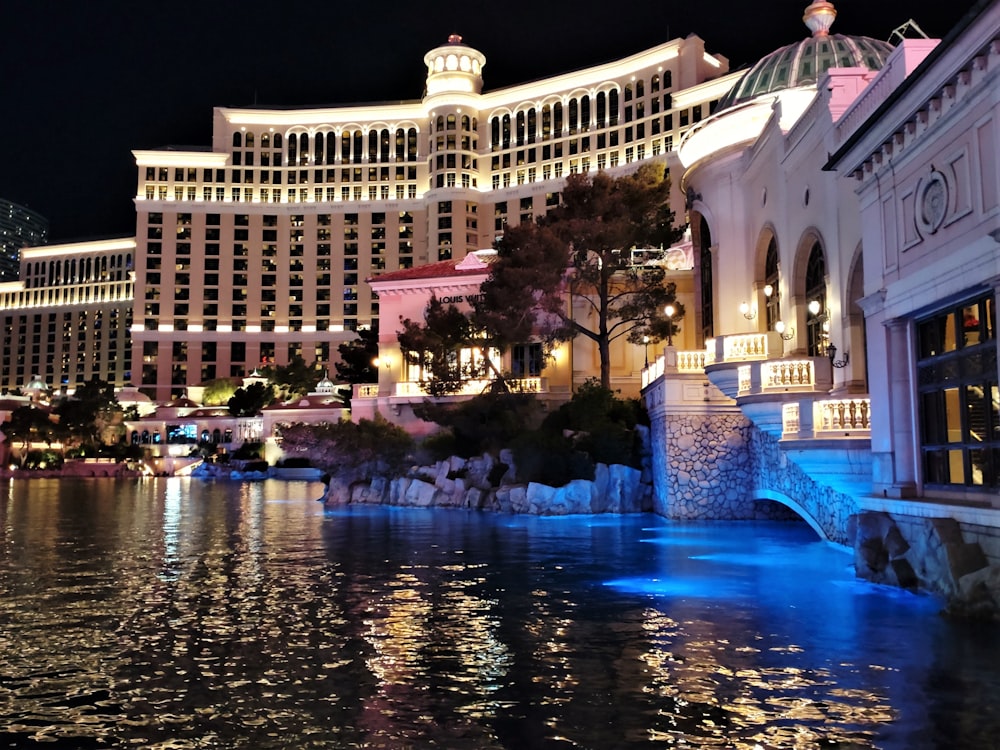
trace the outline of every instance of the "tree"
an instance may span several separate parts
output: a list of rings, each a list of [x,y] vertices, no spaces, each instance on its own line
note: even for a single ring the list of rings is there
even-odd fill
[[[229,378],[220,378],[208,382],[205,386],[202,399],[205,406],[219,406],[227,404],[229,400],[239,387],[239,383],[235,379]]]
[[[316,361],[308,365],[300,355],[294,355],[287,365],[269,365],[261,370],[261,374],[265,377],[274,385],[278,392],[277,397],[283,400],[290,400],[313,391],[322,376],[321,372]]]
[[[239,388],[228,401],[229,412],[235,417],[249,417],[258,415],[263,408],[271,404],[274,399],[274,390],[271,385],[256,381],[246,388]]]
[[[398,338],[403,356],[412,364],[419,366],[422,376],[420,382],[422,388],[434,397],[460,391],[467,380],[484,375],[488,366],[484,357],[476,361],[460,357],[461,350],[483,340],[482,329],[471,317],[450,304],[446,306],[433,294],[425,310],[423,323],[406,319],[402,321],[403,330],[399,332]]]
[[[375,325],[370,328],[359,330],[357,339],[342,343],[338,347],[340,361],[334,364],[338,380],[348,383],[373,383],[378,381],[378,370],[374,363],[379,354],[378,339],[378,330]]]
[[[91,448],[96,449],[105,444],[114,444],[124,434],[123,411],[114,393],[114,386],[96,377],[76,388],[72,396],[61,400],[53,410],[58,417],[60,427],[69,441],[77,443],[82,449]]]
[[[11,444],[20,443],[23,451],[33,442],[45,442],[49,444],[61,438],[59,424],[53,421],[49,412],[31,405],[27,405],[15,409],[8,420],[0,424],[0,430]]]
[[[535,223],[526,223],[510,228],[498,244],[500,256],[483,288],[484,298],[503,308],[503,300],[516,301],[515,288],[529,284],[534,291],[535,309],[557,321],[546,326],[554,337],[580,335],[590,338],[598,346],[601,368],[601,383],[606,389],[610,384],[610,342],[622,337],[634,343],[641,343],[644,335],[658,341],[673,333],[684,311],[675,296],[675,284],[667,281],[661,266],[633,265],[630,250],[636,247],[665,247],[680,239],[681,231],[673,227],[673,214],[668,207],[669,183],[662,164],[646,164],[631,174],[613,178],[604,173],[569,175],[558,206]],[[573,316],[572,302],[582,300],[592,310],[591,323]],[[672,320],[663,311],[668,303],[674,305]],[[568,290],[572,300],[568,306],[563,296]]]

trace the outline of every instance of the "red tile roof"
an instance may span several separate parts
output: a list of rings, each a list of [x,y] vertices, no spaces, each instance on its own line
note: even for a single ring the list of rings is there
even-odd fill
[[[468,262],[468,256],[460,260],[451,259],[386,273],[365,279],[369,282],[397,281],[472,276],[488,272],[488,267],[498,258],[494,253],[474,256],[486,266],[481,266],[475,261]]]

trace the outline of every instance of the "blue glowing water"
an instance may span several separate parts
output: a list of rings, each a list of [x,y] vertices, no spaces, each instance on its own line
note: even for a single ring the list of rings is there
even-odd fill
[[[1000,627],[944,620],[934,599],[855,581],[846,552],[818,541],[806,524],[670,523],[654,516],[545,518],[389,508],[326,509],[315,501],[321,485],[300,482],[208,483],[178,478],[134,481],[9,481],[0,500],[0,747],[339,748],[816,748],[989,748],[1000,734]]]

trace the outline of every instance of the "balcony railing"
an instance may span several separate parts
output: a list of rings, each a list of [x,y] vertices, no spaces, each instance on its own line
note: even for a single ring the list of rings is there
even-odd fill
[[[819,400],[810,402],[806,400],[784,403],[782,407],[782,435],[783,439],[808,438],[828,438],[839,437],[862,438],[870,437],[870,398],[846,398]],[[811,417],[811,424],[807,422],[804,425],[802,419],[803,409],[807,417]]]
[[[814,402],[814,429],[816,433],[834,433],[847,434],[866,433],[870,431],[870,398],[854,398],[850,399],[827,400]]]
[[[649,364],[642,372],[641,387],[645,388],[663,375],[669,369],[678,373],[693,374],[699,374],[704,372],[706,361],[708,354],[705,350],[688,350],[684,351],[670,350],[667,355],[662,355]],[[667,361],[668,354],[675,364],[673,368],[668,368]]]
[[[513,392],[531,393],[544,393],[548,391],[547,378],[536,377],[511,380],[507,381]],[[420,382],[414,381],[396,382],[394,392],[395,396],[423,398],[428,396],[427,391],[422,387]],[[462,396],[475,395],[485,392],[493,381],[485,379],[477,379],[464,382],[460,390],[448,395],[458,395]]]

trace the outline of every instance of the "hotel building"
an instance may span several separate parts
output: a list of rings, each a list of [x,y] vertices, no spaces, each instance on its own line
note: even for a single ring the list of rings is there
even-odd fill
[[[660,159],[675,167],[674,146],[686,130],[709,115],[733,82],[726,58],[706,53],[703,41],[694,36],[660,45],[622,60],[483,94],[484,55],[455,36],[425,55],[426,90],[422,99],[411,102],[317,109],[215,109],[212,148],[197,151],[168,148],[133,152],[138,166],[135,299],[131,333],[136,384],[157,401],[169,400],[187,387],[220,377],[243,376],[262,363],[286,363],[294,355],[328,364],[340,343],[379,320],[379,300],[365,279],[387,272],[455,258],[490,245],[506,226],[533,219],[558,203],[561,183],[568,174],[597,170],[628,171],[647,160]],[[632,352],[617,364],[636,391],[642,362]],[[675,179],[674,208],[681,222],[682,198]]]
[[[7,200],[0,198],[0,282],[18,280],[20,251],[23,247],[45,245],[48,235],[48,222],[46,218],[32,210]]]
[[[132,353],[131,338],[136,241],[130,238],[24,248],[20,253],[20,280],[0,283],[0,324],[3,330],[0,345],[0,389],[6,392],[22,388],[32,379],[39,379],[52,389],[72,388],[95,377],[121,386],[132,380]]]

